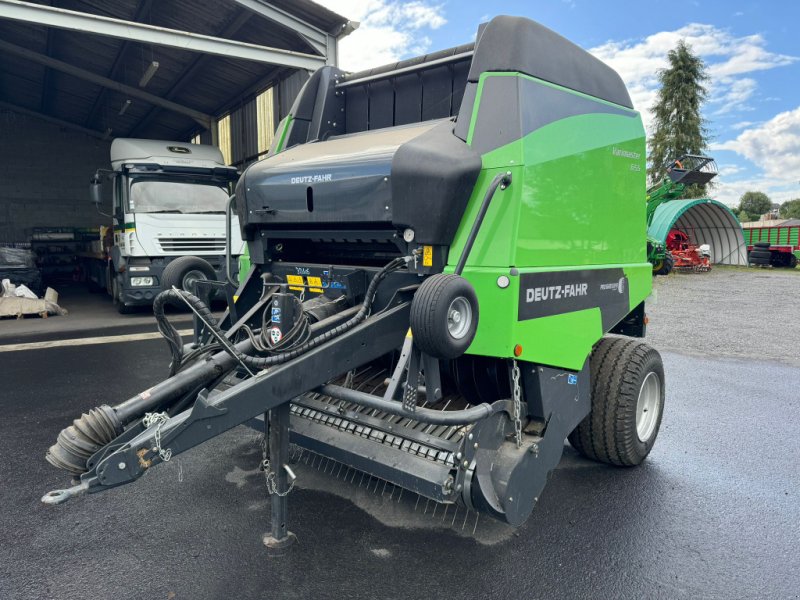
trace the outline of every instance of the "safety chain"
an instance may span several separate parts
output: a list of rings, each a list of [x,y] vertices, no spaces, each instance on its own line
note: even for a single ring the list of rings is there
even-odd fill
[[[171,459],[172,455],[171,449],[162,449],[161,444],[161,428],[169,419],[169,415],[165,412],[160,413],[146,413],[142,421],[145,428],[149,428],[153,425],[157,425],[154,434],[155,450],[162,461],[167,462]]]
[[[513,402],[513,415],[515,434],[518,449],[522,443],[521,410],[521,390],[519,380],[520,382],[520,370],[516,360],[512,360]]]
[[[277,486],[276,477],[276,473],[272,470],[270,461],[268,457],[268,445],[266,435],[262,439],[262,456],[263,458],[260,467],[264,472],[265,476],[265,481],[268,492],[268,494],[283,497],[287,496],[293,489],[296,479],[293,479],[285,492],[279,492]]]

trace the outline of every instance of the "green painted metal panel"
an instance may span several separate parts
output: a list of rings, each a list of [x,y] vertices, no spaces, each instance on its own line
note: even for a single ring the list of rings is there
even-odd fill
[[[512,172],[512,186],[497,191],[480,230],[463,274],[476,288],[481,311],[477,335],[470,348],[469,354],[512,358],[515,344],[523,347],[520,359],[579,370],[592,347],[606,333],[600,308],[589,308],[519,321],[520,277],[533,273],[552,273],[593,269],[622,269],[627,281],[628,311],[641,304],[652,290],[652,266],[646,261],[645,140],[641,119],[636,111],[608,110],[608,103],[516,73],[493,73],[481,75],[467,143],[474,143],[476,117],[488,79],[513,77],[527,80],[525,89],[530,89],[530,82],[564,93],[565,102],[575,97],[587,111],[541,125],[532,132],[482,155],[483,167],[450,250],[447,271],[453,271],[490,182],[499,173]],[[536,111],[529,98],[519,95],[519,112]],[[502,126],[512,128],[518,115],[508,114]],[[509,286],[501,289],[497,282],[500,275],[510,278]]]

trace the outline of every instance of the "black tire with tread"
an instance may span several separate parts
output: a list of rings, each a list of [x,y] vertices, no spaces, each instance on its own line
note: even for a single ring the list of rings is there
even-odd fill
[[[120,296],[121,292],[121,288],[118,277],[112,280],[112,300],[119,314],[125,315],[134,313],[137,307],[125,305]]]
[[[647,344],[635,338],[607,337],[600,340],[594,349],[590,358],[591,388],[591,412],[568,437],[570,444],[581,454],[591,459],[619,466],[632,466],[640,464],[649,453],[657,437],[663,413],[664,401],[664,376],[663,365],[659,353]],[[636,426],[636,409],[639,392],[645,375],[654,370],[659,377],[661,388],[661,399],[660,410],[654,431],[649,440],[643,441],[639,439]]]
[[[453,359],[464,354],[474,338],[477,328],[479,314],[477,296],[471,284],[465,279],[457,275],[438,273],[429,277],[422,282],[413,299],[410,316],[410,325],[416,346],[425,353],[436,358],[445,359]],[[470,304],[473,311],[471,328],[463,338],[457,340],[450,335],[447,326],[447,311],[452,301],[459,296],[464,297]]]
[[[665,276],[669,274],[673,270],[674,266],[674,259],[671,254],[667,254],[661,262],[660,268],[654,271],[654,275],[660,275]]]
[[[772,253],[769,251],[754,249],[748,255],[752,258],[770,259],[772,257]]]
[[[756,242],[753,244],[754,248],[764,248],[769,249],[772,245],[768,242]]]
[[[183,290],[183,281],[186,274],[192,270],[197,270],[203,272],[207,279],[212,280],[216,279],[216,272],[209,262],[202,258],[195,256],[181,256],[168,263],[163,272],[161,278],[162,289],[168,290],[175,286],[178,290]],[[184,290],[193,294],[197,294],[195,290]]]

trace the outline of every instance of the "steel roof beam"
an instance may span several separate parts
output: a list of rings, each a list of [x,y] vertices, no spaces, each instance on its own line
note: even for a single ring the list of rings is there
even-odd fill
[[[110,70],[107,77],[115,80],[124,62],[124,59],[132,44],[129,40],[124,40],[121,45]],[[87,115],[84,126],[89,127],[93,121],[94,115],[101,105],[106,96],[107,88],[103,87],[97,95]],[[140,21],[149,11],[153,0],[141,0],[134,15],[133,20]],[[47,30],[49,35],[52,30]]]
[[[0,49],[63,72],[73,76],[145,101],[152,104],[189,116],[205,127],[210,127],[213,120],[212,116],[146,92],[140,89],[129,86],[67,63],[7,42],[0,40]]]
[[[34,117],[59,126],[68,129],[101,139],[106,139],[107,137],[105,133],[56,118],[49,115],[4,101],[0,101],[0,109],[7,109],[22,114]]]
[[[170,100],[174,98],[187,83],[190,82],[199,71],[207,57],[204,55],[197,55],[164,95],[165,98]],[[245,10],[239,9],[238,13],[218,34],[219,37],[227,37],[235,34],[251,17],[251,13]],[[159,113],[160,107],[154,106],[150,110],[128,133],[126,137],[134,137],[142,132],[152,121]]]
[[[263,0],[233,0],[238,4],[256,14],[288,29],[296,33],[322,56],[326,56],[328,48],[328,34],[297,17],[278,8]]]
[[[326,64],[325,57],[263,46],[159,27],[81,12],[28,3],[18,0],[0,0],[0,18],[92,34],[113,37],[174,48],[186,51],[218,55],[226,57],[304,69],[314,70]]]

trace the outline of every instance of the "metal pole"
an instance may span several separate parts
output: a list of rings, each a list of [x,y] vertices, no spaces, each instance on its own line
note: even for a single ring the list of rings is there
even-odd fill
[[[275,487],[271,494],[271,532],[263,537],[264,545],[273,550],[283,549],[291,545],[296,539],[295,535],[288,530],[287,521],[287,496],[289,488],[288,474],[285,467],[289,459],[289,435],[290,403],[286,402],[265,414],[265,421],[267,428],[270,467],[274,475],[274,481]]]

